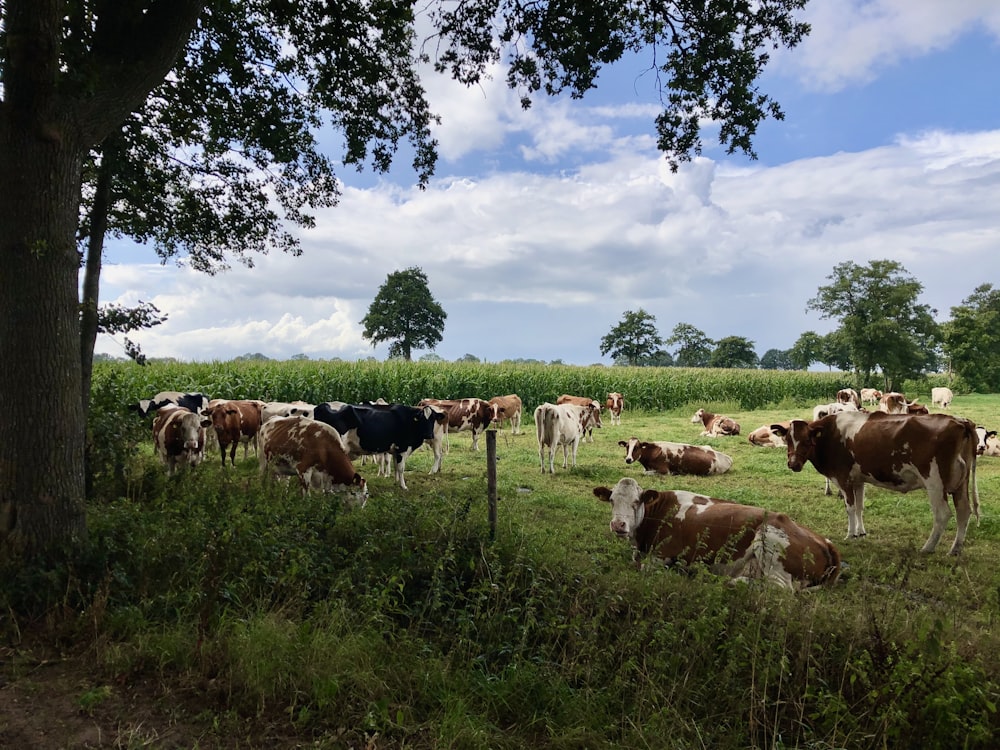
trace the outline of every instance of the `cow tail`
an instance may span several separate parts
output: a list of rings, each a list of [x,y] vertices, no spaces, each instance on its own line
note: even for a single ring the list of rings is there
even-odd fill
[[[976,427],[975,423],[965,418],[964,423],[966,434],[966,442],[969,465],[970,465],[969,476],[969,485],[968,490],[970,497],[972,507],[972,511],[976,518],[978,527],[981,520],[978,487],[976,475],[977,457],[977,445],[978,439],[975,431]]]

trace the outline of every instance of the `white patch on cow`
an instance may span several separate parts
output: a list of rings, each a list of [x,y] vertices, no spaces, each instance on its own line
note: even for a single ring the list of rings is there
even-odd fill
[[[678,504],[678,509],[674,517],[679,520],[684,520],[689,510],[694,509],[695,515],[701,514],[714,504],[712,500],[706,496],[686,491],[674,491]]]

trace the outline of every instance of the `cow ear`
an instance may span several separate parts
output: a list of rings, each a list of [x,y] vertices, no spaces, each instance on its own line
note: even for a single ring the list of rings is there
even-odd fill
[[[659,492],[654,489],[648,489],[643,491],[639,498],[642,504],[648,503],[655,499],[659,496]]]
[[[603,487],[595,487],[593,490],[593,494],[600,500],[607,502],[611,502],[611,491],[609,488],[601,486]]]
[[[788,431],[783,425],[777,424],[771,424],[769,430],[780,437],[785,437]]]
[[[625,441],[622,440],[618,441],[619,446],[623,447],[627,447],[627,445],[628,445],[626,441]]]

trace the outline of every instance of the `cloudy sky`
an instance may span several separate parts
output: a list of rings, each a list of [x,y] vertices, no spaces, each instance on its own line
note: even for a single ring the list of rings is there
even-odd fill
[[[838,263],[895,259],[924,286],[920,301],[937,310],[940,322],[982,282],[1000,286],[1000,34],[1000,3],[990,0],[811,0],[803,15],[814,31],[798,48],[774,57],[761,86],[781,103],[787,119],[764,123],[755,142],[758,161],[727,155],[707,130],[703,156],[672,174],[655,146],[653,120],[658,109],[641,59],[609,69],[583,101],[542,100],[525,113],[497,73],[494,82],[469,90],[437,77],[426,81],[432,107],[444,120],[437,130],[441,159],[430,189],[419,191],[406,164],[384,178],[341,170],[346,186],[339,206],[319,214],[316,228],[302,233],[302,258],[272,254],[214,277],[159,262],[151,250],[118,242],[109,247],[102,279],[102,302],[153,302],[170,319],[156,329],[132,335],[148,356],[210,362],[256,351],[280,360],[302,352],[312,359],[385,357],[387,348],[364,341],[360,322],[388,273],[419,265],[448,316],[438,355],[449,361],[470,354],[487,361],[524,357],[579,365],[612,361],[600,354],[600,340],[630,309],[650,312],[665,339],[677,323],[690,323],[713,339],[740,335],[754,342],[757,353],[789,348],[803,331],[828,332],[833,324],[804,309]],[[101,335],[96,351],[123,357],[121,340]]]

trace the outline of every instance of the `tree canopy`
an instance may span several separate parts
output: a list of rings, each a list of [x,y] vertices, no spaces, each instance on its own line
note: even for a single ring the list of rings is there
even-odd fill
[[[728,336],[719,340],[709,358],[708,365],[712,367],[725,368],[752,369],[758,367],[759,359],[754,349],[754,342],[739,336]]]
[[[665,342],[667,346],[677,347],[673,353],[674,363],[680,367],[704,367],[708,366],[715,342],[699,329],[688,323],[679,323],[673,328],[671,336]]]
[[[615,360],[631,366],[640,365],[657,354],[663,342],[657,331],[655,324],[655,317],[640,307],[637,311],[626,310],[620,322],[601,338],[600,351],[602,355],[611,355]]]
[[[386,341],[390,342],[389,357],[398,357],[410,361],[413,349],[433,349],[442,339],[447,314],[429,291],[427,275],[418,267],[411,267],[404,270],[390,273],[373,300],[366,315],[360,322],[364,326],[363,337],[371,341],[373,346]]]
[[[924,287],[897,262],[889,260],[873,260],[865,268],[851,261],[838,264],[828,278],[833,283],[819,288],[817,295],[807,303],[807,308],[819,312],[822,317],[837,319],[841,326],[831,334],[834,344],[842,346],[859,385],[869,382],[873,372],[880,368],[885,378],[885,389],[896,389],[903,379],[918,376],[937,365],[941,331],[933,316],[936,311],[916,300]]]
[[[994,393],[1000,391],[1000,291],[987,283],[976,287],[973,293],[959,305],[951,308],[951,319],[944,327],[945,348],[952,367],[971,389],[979,392]]]

